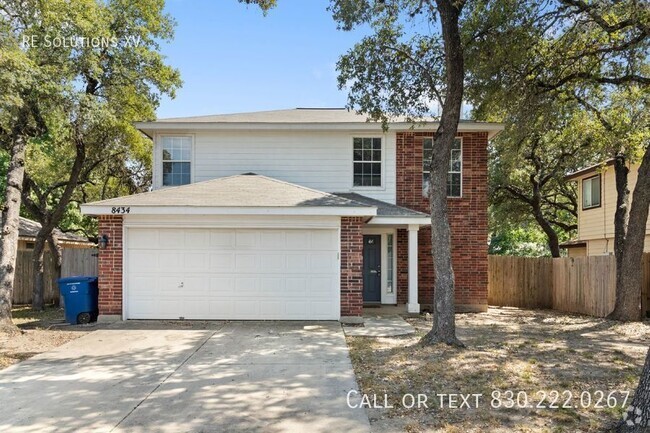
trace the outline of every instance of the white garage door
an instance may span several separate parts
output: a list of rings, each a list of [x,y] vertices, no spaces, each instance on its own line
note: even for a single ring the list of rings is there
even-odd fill
[[[336,230],[222,229],[161,229],[129,228],[127,232],[126,278],[125,299],[126,319],[216,319],[339,320],[338,240]]]

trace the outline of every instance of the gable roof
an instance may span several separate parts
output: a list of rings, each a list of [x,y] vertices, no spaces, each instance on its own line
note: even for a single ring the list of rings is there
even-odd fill
[[[174,187],[168,187],[148,192],[95,202],[82,205],[82,211],[87,214],[110,214],[113,207],[129,207],[129,213],[136,213],[140,210],[148,209],[148,213],[160,213],[163,208],[167,212],[186,213],[194,213],[199,212],[216,214],[249,214],[261,209],[263,214],[293,214],[297,213],[305,215],[348,215],[373,216],[377,213],[375,208],[350,199],[304,187],[253,173],[247,173]],[[328,208],[330,212],[316,211],[316,208]]]
[[[573,180],[578,178],[582,176],[593,172],[594,173],[601,170],[606,166],[611,166],[615,163],[614,157],[603,162],[590,166],[584,168],[568,174],[565,176],[565,180]]]
[[[41,224],[28,218],[20,217],[19,226],[19,237],[33,239],[41,229]],[[91,243],[88,239],[78,235],[64,232],[59,229],[54,229],[54,233],[58,240],[62,242]]]
[[[157,130],[188,130],[231,129],[323,129],[382,130],[382,122],[368,121],[368,116],[355,111],[344,108],[296,108],[294,109],[276,110],[240,113],[169,118],[165,118],[149,122],[136,122],[136,127],[150,136]],[[409,129],[413,128],[436,129],[438,125],[438,119],[432,118],[409,119],[403,116],[392,119],[389,123],[390,129]],[[497,123],[460,120],[459,131],[484,131],[491,138],[503,129],[503,124]]]
[[[362,203],[369,206],[373,206],[377,208],[377,217],[420,217],[429,218],[429,215],[425,213],[417,211],[404,207],[392,204],[355,193],[334,193],[335,195]]]

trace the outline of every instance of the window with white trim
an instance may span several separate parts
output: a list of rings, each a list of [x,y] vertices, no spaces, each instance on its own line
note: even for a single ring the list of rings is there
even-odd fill
[[[162,186],[177,186],[191,183],[191,168],[192,138],[188,136],[163,136],[161,139],[162,155]]]
[[[462,197],[462,138],[456,138],[452,144],[450,162],[447,181],[447,197]],[[433,153],[433,138],[428,137],[423,139],[423,191],[426,196],[430,183],[430,164]]]
[[[599,173],[598,175],[582,180],[582,193],[583,209],[587,209],[599,207],[601,204],[601,176]]]
[[[382,170],[382,147],[381,138],[373,137],[355,137],[353,140],[353,187],[380,187],[382,184],[381,174]]]

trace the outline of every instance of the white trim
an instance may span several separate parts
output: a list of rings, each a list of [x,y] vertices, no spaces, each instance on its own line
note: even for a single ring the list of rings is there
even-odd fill
[[[196,163],[195,159],[196,151],[196,138],[194,133],[178,133],[158,133],[154,134],[153,143],[154,141],[154,158],[153,162],[154,166],[154,172],[158,171],[156,176],[155,172],[152,181],[153,179],[153,190],[157,189],[180,186],[183,185],[163,185],[163,168],[162,147],[161,139],[165,137],[181,137],[185,138],[189,137],[191,141],[190,176],[190,184],[195,183],[195,171]],[[181,162],[188,162],[186,161],[178,161]]]
[[[397,288],[396,284],[397,280],[397,231],[393,228],[383,228],[374,227],[370,228],[364,228],[362,232],[365,235],[381,235],[381,298],[380,303],[383,304],[393,305],[397,303]],[[388,248],[387,235],[392,233],[393,237],[393,293],[388,295],[387,291],[388,287],[387,272]]]
[[[276,122],[272,123],[264,122],[137,122],[133,125],[138,129],[144,131],[178,131],[217,130],[306,130],[310,131],[319,130],[326,131],[330,130],[359,131],[383,131],[382,124],[378,122],[356,122],[300,123]],[[459,124],[459,132],[487,132],[489,140],[505,128],[503,123],[497,123],[463,122]],[[401,122],[389,123],[389,128],[394,131],[430,130],[434,131],[440,126],[438,122],[419,123]]]
[[[386,179],[386,161],[387,139],[387,134],[376,135],[378,134],[361,133],[363,134],[350,134],[350,171],[351,175],[350,180],[350,191],[359,192],[368,191],[385,191],[387,186]],[[380,186],[354,186],[354,139],[357,138],[381,138],[381,160],[379,161],[381,165],[381,182]]]
[[[399,217],[379,216],[375,216],[369,221],[365,224],[372,225],[430,225],[431,221],[430,217],[426,216],[418,217]]]
[[[122,278],[122,320],[128,320],[127,299],[127,278],[128,272],[127,268],[128,260],[128,254],[127,256],[128,248],[127,249],[128,241],[128,232],[127,228],[124,224],[124,218],[122,221],[122,271],[121,280]]]
[[[418,234],[419,226],[415,225],[409,225],[408,228],[408,298],[407,311],[410,313],[420,313],[420,306],[418,300]]]
[[[142,206],[126,205],[130,210],[129,215],[135,214],[144,215],[270,215],[339,216],[366,216],[371,217],[376,215],[377,209],[373,207],[345,207],[327,206],[319,207],[315,206],[305,207],[224,207],[202,206]],[[116,204],[115,206],[103,205],[81,205],[81,212],[86,215],[113,215],[112,209],[120,206]]]
[[[221,228],[272,229],[276,228],[283,229],[291,228],[310,229],[334,229],[340,227],[340,217],[334,216],[310,216],[288,219],[283,216],[248,216],[244,218],[237,216],[221,216],[199,215],[185,216],[169,215],[163,216],[141,215],[129,215],[124,218],[123,223],[124,227],[158,228]]]

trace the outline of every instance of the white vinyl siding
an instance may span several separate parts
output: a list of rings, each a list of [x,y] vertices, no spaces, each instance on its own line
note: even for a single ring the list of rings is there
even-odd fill
[[[227,176],[252,172],[326,192],[348,192],[357,190],[353,185],[353,138],[360,135],[353,132],[341,131],[214,131],[194,132],[193,182],[197,182]],[[395,132],[390,132],[381,136],[382,140],[383,161],[382,186],[364,189],[364,195],[394,204],[396,200],[395,149]],[[162,184],[160,173],[162,166],[161,161],[155,161],[154,188],[160,188]],[[159,134],[155,139],[156,146],[160,146]]]

